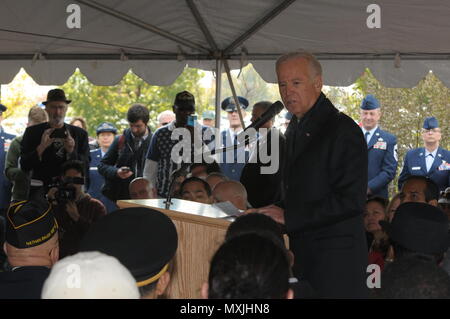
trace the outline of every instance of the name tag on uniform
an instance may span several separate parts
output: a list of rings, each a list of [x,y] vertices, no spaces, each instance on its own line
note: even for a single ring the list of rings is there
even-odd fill
[[[439,171],[443,171],[450,170],[450,163],[448,163],[444,161],[443,161],[441,165],[438,168]]]
[[[415,170],[419,170],[422,168],[420,167],[413,167],[410,169]]]
[[[98,170],[98,168],[96,167],[90,167],[90,170]]]
[[[386,150],[387,148],[387,143],[383,141],[383,142],[380,141],[375,144],[374,145],[374,149]]]

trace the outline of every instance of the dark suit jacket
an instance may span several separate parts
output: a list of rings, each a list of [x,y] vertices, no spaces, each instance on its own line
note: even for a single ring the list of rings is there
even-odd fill
[[[271,142],[273,129],[267,133],[267,143],[262,147],[267,148],[265,151],[258,149],[258,154],[256,159],[256,163],[247,162],[241,174],[240,182],[244,185],[247,191],[248,201],[251,205],[251,206],[256,208],[270,205],[282,200],[282,174],[284,159],[286,138],[282,133],[278,131],[279,135],[277,142],[278,144],[278,159],[272,153],[273,147]],[[278,165],[278,170],[272,174],[262,174],[261,169],[263,167],[274,167]],[[264,156],[271,156],[271,161],[264,164],[261,160],[261,152],[265,153]],[[278,161],[278,164],[274,163],[273,161]]]
[[[49,267],[37,266],[29,266],[25,267],[20,267],[13,271],[0,272],[0,299],[40,299],[43,285],[50,272]]]
[[[78,127],[64,123],[66,130],[69,130],[70,134],[75,141],[75,148],[73,154],[66,154],[65,150],[60,148],[61,144],[53,143],[43,152],[41,161],[39,158],[36,149],[41,141],[42,135],[46,129],[50,128],[48,123],[40,124],[28,127],[25,132],[21,144],[22,148],[20,164],[23,171],[32,171],[32,178],[43,181],[45,186],[51,184],[53,177],[60,176],[62,172],[61,167],[67,160],[79,160],[83,162],[85,169],[86,183],[87,189],[89,182],[89,155],[88,135],[86,131]]]
[[[363,213],[366,198],[368,174],[368,164],[367,145],[361,130],[355,122],[345,114],[339,112],[327,98],[322,93],[315,104],[305,115],[299,124],[294,116],[286,132],[287,143],[286,166],[284,174],[285,199],[282,205],[285,209],[285,220],[288,234],[294,235],[298,232],[316,229],[337,223]]]

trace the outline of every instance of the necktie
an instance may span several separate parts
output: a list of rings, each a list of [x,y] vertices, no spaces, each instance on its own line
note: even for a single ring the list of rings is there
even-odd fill
[[[367,131],[365,134],[366,143],[369,144],[370,138],[369,140],[370,132]]]
[[[434,159],[433,153],[432,155],[431,153],[427,155],[426,160],[426,164],[427,172],[429,172],[433,163]]]

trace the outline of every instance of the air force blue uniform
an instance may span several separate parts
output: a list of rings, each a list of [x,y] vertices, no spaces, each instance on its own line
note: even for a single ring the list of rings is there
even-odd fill
[[[101,201],[104,205],[108,213],[112,212],[118,208],[115,203],[102,194],[101,190],[105,182],[104,178],[98,171],[97,167],[100,163],[102,158],[105,154],[103,154],[100,148],[90,151],[90,158],[91,158],[89,171],[90,183],[89,187],[88,192],[92,197],[97,199]],[[99,124],[96,130],[97,135],[104,132],[111,132],[114,134],[118,133],[116,127],[112,124],[108,122],[104,122]]]
[[[235,145],[236,147],[234,150],[232,149],[222,153],[222,159],[220,162],[220,167],[223,174],[227,176],[230,180],[240,181],[241,174],[244,167],[249,157],[249,153],[244,146],[240,146],[237,141],[235,134],[232,134],[232,130],[228,129],[221,132],[221,137],[222,147],[229,147]],[[228,112],[235,112],[237,108],[233,97],[228,97],[222,101],[221,106],[222,110]],[[237,97],[239,104],[240,108],[245,110],[249,105],[248,100],[243,97],[239,96]]]
[[[388,198],[388,184],[394,179],[397,168],[397,138],[393,135],[377,127],[368,144],[368,187],[371,191],[372,195],[380,196],[384,198]]]
[[[221,132],[222,143],[222,147],[229,147],[237,144],[237,149],[232,149],[222,153],[222,160],[220,164],[220,168],[223,174],[227,176],[230,180],[240,181],[241,174],[244,167],[249,157],[249,153],[244,146],[239,146],[239,144],[233,142],[235,136],[231,137],[230,130],[226,130]]]
[[[90,150],[90,155],[91,157],[89,173],[90,180],[90,184],[89,188],[87,192],[94,198],[98,199],[103,203],[106,208],[108,213],[109,213],[117,209],[117,207],[114,202],[105,197],[101,192],[103,186],[105,181],[103,176],[99,174],[97,167],[100,163],[103,156],[101,150],[101,149]]]
[[[371,195],[379,196],[384,198],[388,198],[388,184],[394,179],[397,168],[397,138],[393,135],[377,127],[373,133],[369,141],[366,140],[368,149],[368,187],[371,191]],[[363,100],[361,104],[361,110],[374,110],[380,108],[380,103],[374,96],[369,94]]]
[[[423,147],[408,151],[405,157],[403,168],[399,178],[399,190],[402,186],[407,177],[411,175],[419,175],[428,177],[436,183],[441,191],[443,191],[450,186],[450,152],[440,147],[438,149],[432,165],[429,171],[427,171],[425,155],[427,150]]]
[[[441,191],[444,191],[450,184],[450,152],[440,147],[438,147],[434,155],[432,163],[430,160],[431,165],[428,170],[426,161],[427,161],[426,157],[432,155],[427,155],[427,151],[424,147],[419,148],[408,151],[405,157],[403,168],[399,178],[399,190],[402,186],[407,177],[411,175],[415,175],[426,176],[436,183]],[[427,117],[424,121],[423,128],[426,130],[431,130],[439,128],[438,120],[434,117]]]

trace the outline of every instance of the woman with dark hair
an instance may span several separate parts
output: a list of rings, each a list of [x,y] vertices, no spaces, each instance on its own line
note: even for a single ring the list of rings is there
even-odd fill
[[[382,228],[379,222],[388,221],[388,216],[386,212],[388,201],[381,197],[369,197],[366,202],[366,206],[364,214],[364,224],[367,235],[369,247],[369,264],[378,264],[383,271],[386,256],[389,249],[389,241],[386,233]]]
[[[293,293],[289,286],[290,268],[286,250],[276,241],[268,237],[259,235],[255,233],[247,233],[229,239],[221,246],[215,254],[211,262],[208,283],[205,283],[202,288],[202,298],[217,299],[293,299]]]

